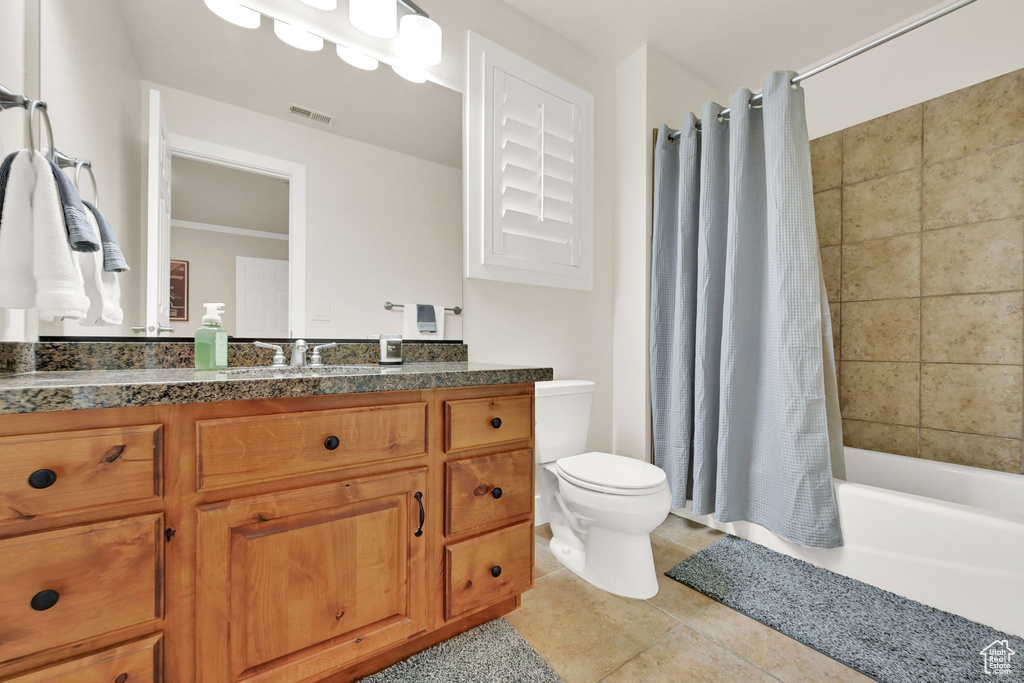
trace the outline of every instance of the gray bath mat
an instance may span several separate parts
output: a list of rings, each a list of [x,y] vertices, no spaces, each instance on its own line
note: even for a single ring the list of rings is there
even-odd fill
[[[559,683],[563,681],[527,642],[506,620],[499,618],[458,635],[412,656],[364,679],[364,683]]]
[[[726,536],[671,568],[666,575],[828,656],[883,683],[927,682],[932,683],[958,683],[970,681],[1024,681],[1024,640],[853,579],[831,572],[734,536]],[[1009,655],[1009,672],[1001,675],[995,672],[1006,665],[1007,648],[1014,653]]]

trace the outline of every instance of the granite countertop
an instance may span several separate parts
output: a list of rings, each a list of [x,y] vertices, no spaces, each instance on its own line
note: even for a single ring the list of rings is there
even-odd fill
[[[42,372],[0,376],[0,414],[7,414],[258,399],[520,383],[550,380],[554,375],[552,369],[466,362],[424,362],[393,366],[367,365],[275,370],[270,368],[230,368],[225,371],[200,371],[192,369],[110,370]]]

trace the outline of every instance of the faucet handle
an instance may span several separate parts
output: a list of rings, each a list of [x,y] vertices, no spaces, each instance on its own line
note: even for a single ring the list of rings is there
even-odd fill
[[[257,347],[274,350],[274,354],[271,367],[277,368],[284,367],[288,367],[282,346],[257,341],[252,344]]]
[[[323,365],[321,355],[321,350],[332,347],[337,345],[337,342],[328,343],[314,346],[312,352],[309,365],[311,367],[320,367]]]

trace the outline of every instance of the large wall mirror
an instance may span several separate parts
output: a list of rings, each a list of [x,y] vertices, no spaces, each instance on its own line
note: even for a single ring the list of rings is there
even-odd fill
[[[222,20],[198,0],[47,0],[40,5],[40,96],[48,102],[56,149],[67,156],[90,161],[97,180],[99,207],[114,227],[132,271],[120,275],[124,321],[120,326],[87,327],[70,320],[40,323],[39,335],[191,338],[201,323],[204,302],[225,302],[224,327],[236,338],[288,338],[364,339],[403,331],[403,308],[385,309],[385,302],[430,304],[453,309],[462,305],[462,94],[433,83],[410,83],[387,67],[365,72],[340,60],[331,42],[315,52],[299,50],[276,38],[272,19],[249,31]],[[461,318],[448,310],[443,326],[445,340],[462,339]],[[322,13],[320,21],[348,21],[344,1],[337,10]],[[84,199],[93,199],[93,187],[87,182],[80,188]]]

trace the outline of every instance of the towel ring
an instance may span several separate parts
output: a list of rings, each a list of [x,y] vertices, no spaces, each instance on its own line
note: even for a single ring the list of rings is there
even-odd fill
[[[93,188],[93,206],[98,208],[99,202],[98,186],[95,175],[92,169],[92,163],[89,161],[80,161],[76,162],[74,166],[75,172],[74,179],[74,183],[80,194],[82,193],[81,180],[81,172],[83,169],[87,171]]]
[[[30,149],[36,150],[34,127],[34,115],[36,110],[41,111],[41,117],[44,121],[51,151],[55,148],[52,129],[52,125],[48,116],[46,102],[37,100],[33,100],[28,104],[29,122],[28,130],[29,134],[29,145]],[[41,145],[37,150],[42,152]],[[40,135],[40,143],[43,141]]]

